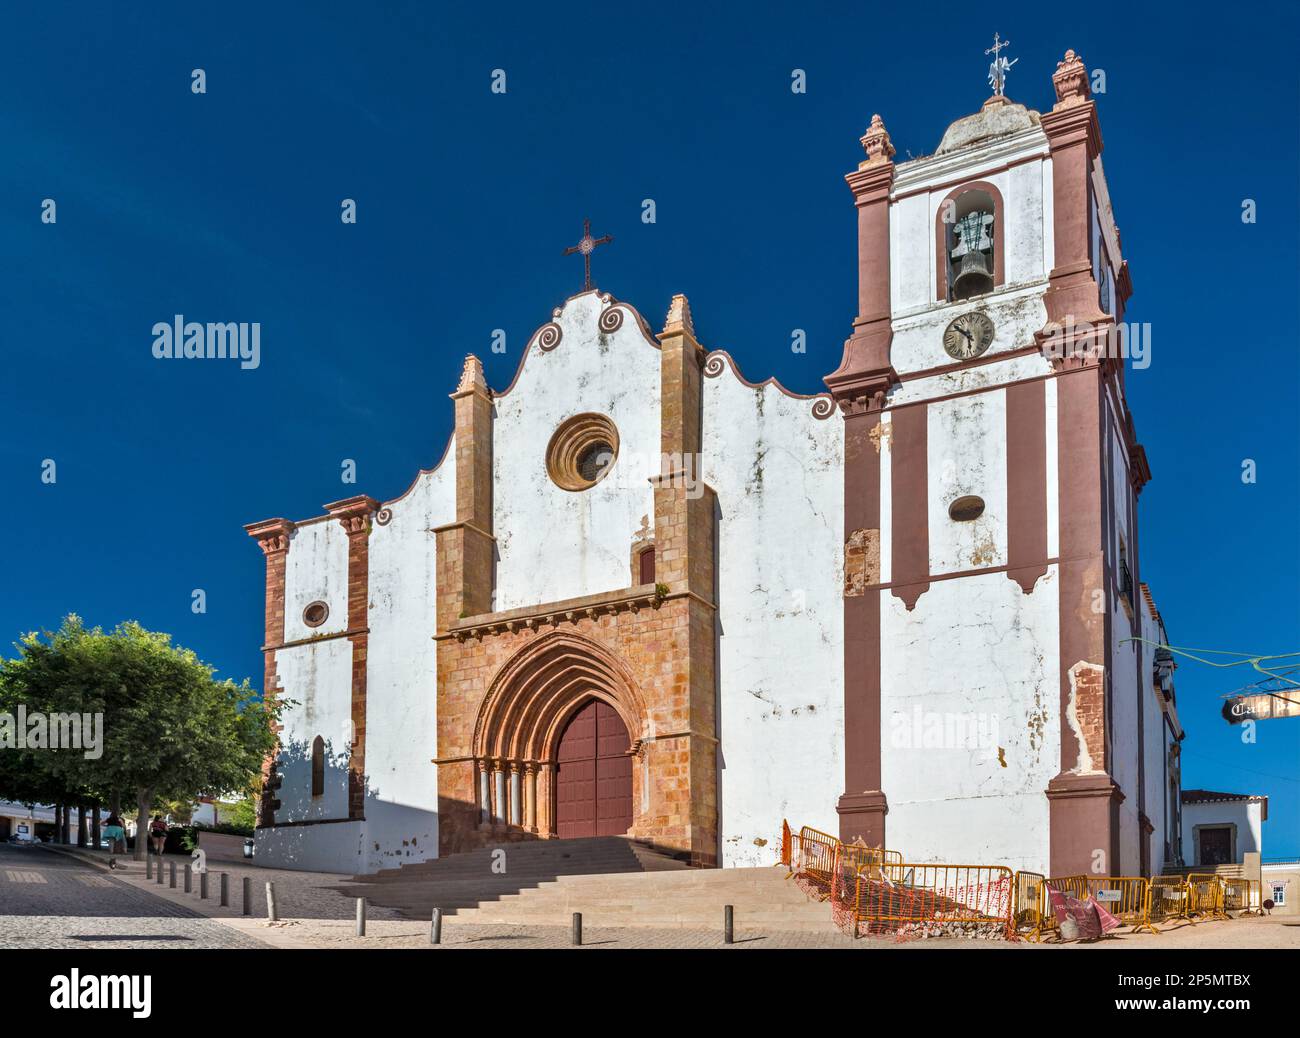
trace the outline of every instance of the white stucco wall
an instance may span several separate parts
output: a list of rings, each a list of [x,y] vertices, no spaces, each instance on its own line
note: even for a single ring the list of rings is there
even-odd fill
[[[367,729],[364,869],[370,871],[437,857],[437,768],[432,762],[437,755],[435,608],[436,604],[436,557],[434,528],[455,520],[455,445],[435,471],[421,473],[407,494],[388,505],[393,517],[387,525],[373,524],[369,547],[369,641],[367,659]]]
[[[660,352],[646,340],[630,310],[617,332],[605,333],[597,327],[601,312],[609,306],[594,292],[571,298],[555,321],[564,332],[559,345],[547,352],[534,340],[512,389],[497,398],[494,427],[494,522],[498,551],[495,609],[503,610],[626,588],[631,581],[630,550],[637,530],[654,528],[653,493],[647,478],[659,471],[660,440],[659,403]],[[614,422],[620,437],[617,462],[600,483],[578,494],[561,489],[548,476],[545,450],[562,421],[583,412],[602,413]]]
[[[771,383],[751,388],[725,363],[717,376],[705,378],[703,389],[703,473],[718,499],[718,670],[721,752],[719,825],[723,866],[770,865],[774,859],[771,842],[783,819],[831,832],[839,830],[834,806],[843,790],[843,420],[837,412],[822,420],[813,417],[813,400],[792,397]]]
[[[1006,565],[1008,537],[1006,391],[994,390],[965,397],[938,401],[926,407],[927,431],[927,467],[931,484],[927,504],[928,516],[930,571],[932,575]],[[986,506],[982,515],[971,521],[953,521],[947,512],[952,502],[968,494],[982,497]]]
[[[291,546],[286,558],[285,593],[285,643],[345,631],[347,627],[347,536],[338,520],[323,519],[300,525],[292,535]],[[308,604],[317,600],[326,602],[329,611],[325,622],[314,629],[303,622],[303,611]]]
[[[933,582],[911,613],[889,589],[881,594],[882,780],[889,802],[888,843],[909,861],[1007,865],[1011,868],[1044,872],[1049,854],[1047,784],[1059,769],[1057,567],[1053,564],[1028,596],[1004,572]]]
[[[1186,803],[1182,804],[1183,826],[1183,853],[1185,862],[1190,866],[1201,864],[1194,845],[1196,826],[1219,825],[1236,825],[1235,861],[1240,862],[1246,853],[1257,852],[1262,854],[1262,804],[1258,802],[1242,801],[1225,801],[1204,803]]]

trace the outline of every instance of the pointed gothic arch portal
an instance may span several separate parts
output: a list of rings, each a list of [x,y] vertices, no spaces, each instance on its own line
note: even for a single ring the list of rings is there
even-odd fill
[[[544,837],[618,835],[635,831],[637,798],[642,776],[636,763],[641,754],[647,714],[641,694],[624,663],[599,643],[569,632],[553,632],[534,639],[503,664],[490,686],[477,719],[474,747],[480,825],[521,830]]]

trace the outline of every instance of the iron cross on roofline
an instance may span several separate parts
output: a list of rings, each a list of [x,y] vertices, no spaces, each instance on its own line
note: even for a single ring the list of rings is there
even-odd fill
[[[590,231],[590,219],[584,219],[584,234],[578,243],[565,249],[563,253],[565,256],[579,252],[584,258],[584,292],[592,289],[590,262],[591,255],[595,248],[601,244],[610,243],[613,239],[611,235],[606,235],[598,239],[592,237]]]

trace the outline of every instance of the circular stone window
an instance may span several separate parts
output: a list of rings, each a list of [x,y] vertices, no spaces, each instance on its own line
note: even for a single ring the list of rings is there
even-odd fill
[[[307,605],[303,612],[303,623],[310,628],[316,628],[322,625],[328,617],[329,611],[327,604],[323,601],[317,600]]]
[[[983,499],[977,496],[963,496],[952,502],[949,507],[949,515],[952,520],[963,522],[972,521],[978,518],[984,513],[985,503]]]
[[[619,442],[617,429],[609,418],[601,414],[586,413],[574,416],[561,424],[552,437],[547,449],[546,462],[548,473],[553,481],[563,489],[576,492],[588,489],[600,481],[611,469],[617,457]]]

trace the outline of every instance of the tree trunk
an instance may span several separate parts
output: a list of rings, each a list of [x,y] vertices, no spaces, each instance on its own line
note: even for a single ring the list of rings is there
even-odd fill
[[[63,842],[63,828],[62,824],[63,814],[63,806],[57,803],[54,807],[54,819],[53,823],[54,827],[53,843],[60,844]]]
[[[99,849],[101,845],[101,810],[99,802],[95,802],[92,807],[91,830],[91,835],[92,845],[94,849]]]
[[[78,826],[77,833],[76,845],[83,848],[87,846],[87,838],[85,822],[86,809],[84,803],[77,804],[77,822]]]
[[[71,835],[71,822],[72,806],[65,803],[63,813],[63,843],[70,846],[72,842]]]
[[[142,860],[147,852],[149,836],[149,812],[151,808],[153,799],[153,793],[151,789],[137,791],[137,805],[138,809],[136,843],[133,857],[137,860]]]

